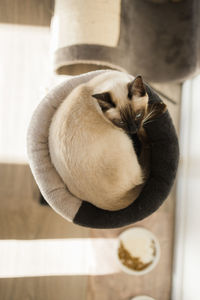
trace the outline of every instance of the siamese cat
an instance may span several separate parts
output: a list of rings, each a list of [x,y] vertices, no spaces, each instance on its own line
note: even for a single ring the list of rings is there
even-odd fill
[[[145,169],[139,161],[133,146],[130,136],[134,134],[138,134],[139,139],[144,146],[147,140],[143,124],[160,113],[164,112],[165,108],[161,104],[157,105],[156,109],[148,106],[148,96],[141,76],[137,76],[134,80],[130,75],[116,71],[108,71],[97,76],[89,81],[78,86],[69,94],[56,111],[51,122],[49,133],[49,147],[51,159],[54,166],[69,190],[72,194],[81,199],[87,201],[100,208],[112,211],[122,209],[128,206],[137,198],[140,193],[144,183],[146,174]]]

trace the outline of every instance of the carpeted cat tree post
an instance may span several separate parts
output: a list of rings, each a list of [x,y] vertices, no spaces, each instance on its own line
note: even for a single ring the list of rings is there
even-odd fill
[[[75,75],[98,69],[106,69],[110,68],[125,71],[125,69],[113,61],[109,59],[109,56],[105,57],[100,47],[107,49],[113,49],[117,47],[120,34],[120,24],[121,2],[120,0],[109,0],[105,1],[99,0],[94,1],[90,0],[83,1],[81,0],[56,0],[55,3],[54,15],[51,26],[52,30],[53,51],[54,61],[54,69],[59,74],[66,74]]]
[[[52,33],[54,65],[54,70],[59,74],[75,75],[98,69],[112,68],[123,71],[124,70],[133,75],[140,74],[148,81],[154,82],[181,81],[200,72],[200,0],[109,0],[105,1],[101,0],[75,0],[56,0],[54,16],[52,22]]]

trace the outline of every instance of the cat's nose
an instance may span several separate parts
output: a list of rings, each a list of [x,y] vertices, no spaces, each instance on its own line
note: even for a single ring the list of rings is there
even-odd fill
[[[132,123],[132,125],[131,123],[129,127],[129,131],[131,134],[135,134],[136,133],[138,128],[137,127],[136,123]]]

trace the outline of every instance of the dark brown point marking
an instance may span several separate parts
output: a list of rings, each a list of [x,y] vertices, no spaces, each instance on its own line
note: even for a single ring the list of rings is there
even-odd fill
[[[137,132],[137,125],[135,121],[135,114],[132,108],[131,104],[130,104],[120,109],[120,113],[121,119],[124,123],[125,124],[124,129],[127,133],[133,134]]]
[[[133,81],[128,83],[127,88],[128,86],[128,97],[131,101],[133,96],[134,95],[141,97],[144,97],[146,93],[146,90],[144,85],[143,80],[141,75],[138,75]]]
[[[161,101],[157,102],[150,103],[148,106],[147,115],[145,118],[146,121],[153,119],[158,118],[164,113],[167,111],[167,107],[165,103]]]
[[[111,108],[115,108],[116,106],[116,105],[113,100],[110,93],[108,92],[103,92],[105,93],[101,93],[92,95],[95,99],[97,99],[98,102],[103,111],[104,112],[109,109]]]
[[[132,89],[131,84],[133,83],[130,83],[132,82],[128,83],[128,99],[131,100],[132,100],[133,92],[132,94]]]

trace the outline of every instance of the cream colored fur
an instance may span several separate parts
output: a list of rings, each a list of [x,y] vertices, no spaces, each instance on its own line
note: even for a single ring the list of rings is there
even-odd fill
[[[49,145],[51,160],[63,180],[72,194],[81,199],[89,202],[100,208],[108,210],[118,210],[126,207],[132,203],[138,196],[141,190],[143,181],[143,173],[130,139],[124,131],[114,125],[103,113],[98,103],[92,96],[93,94],[107,91],[111,91],[112,95],[121,106],[127,97],[127,83],[133,79],[129,75],[115,71],[110,71],[97,76],[85,84],[82,84],[73,90],[69,96],[64,100],[57,110],[53,117],[49,132]]]

